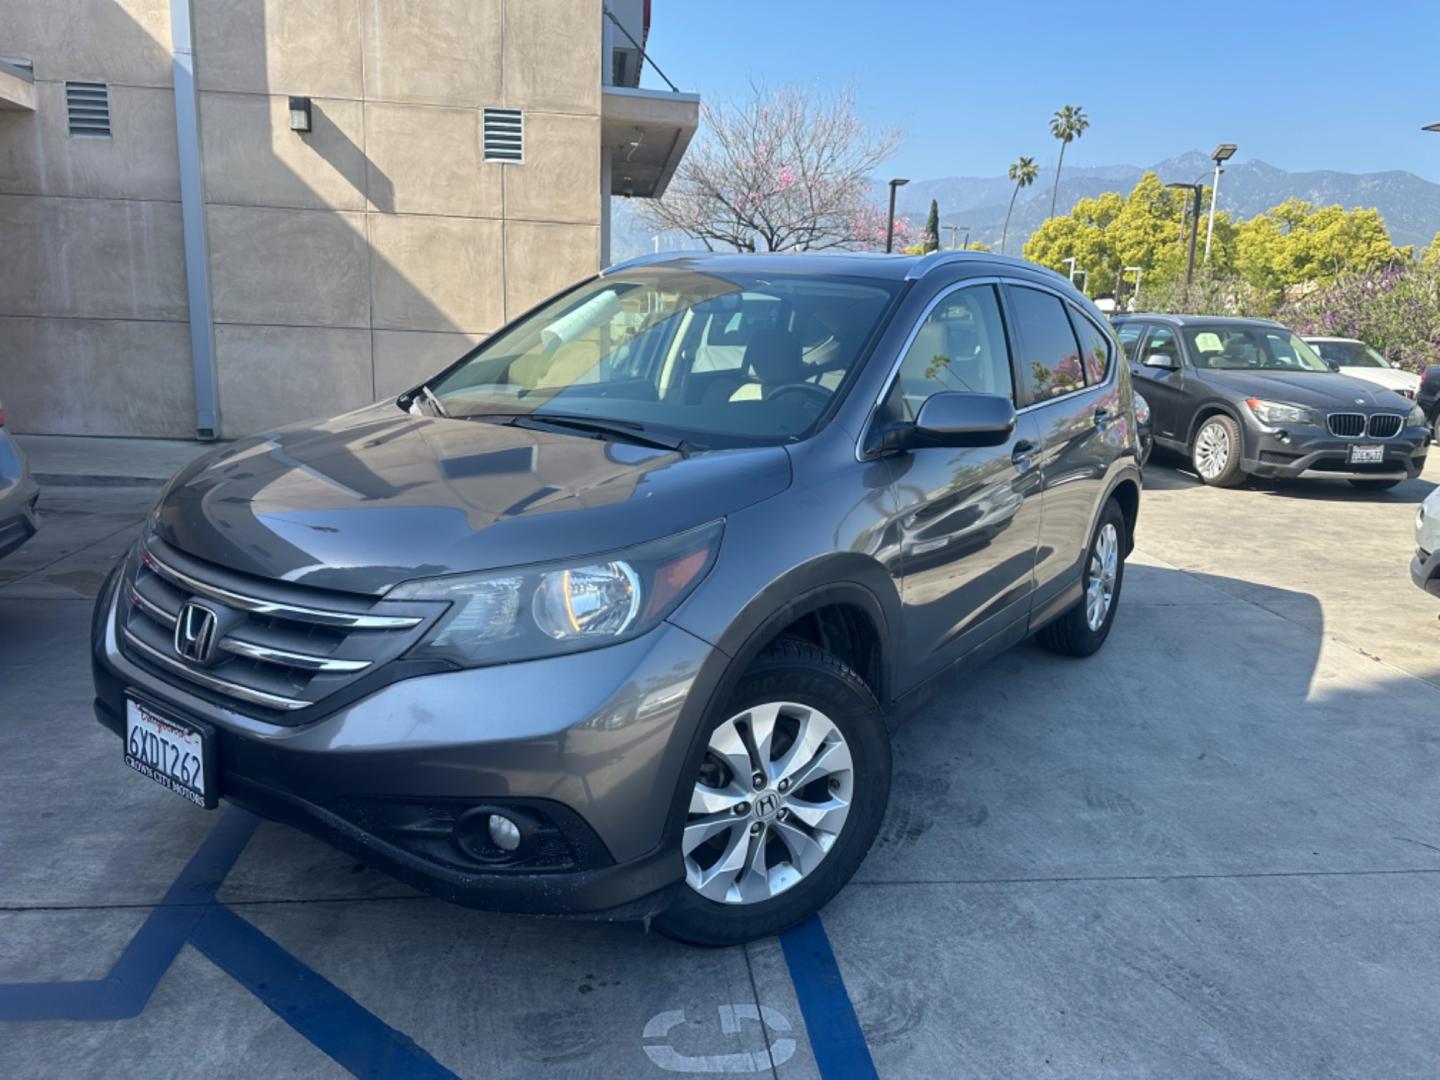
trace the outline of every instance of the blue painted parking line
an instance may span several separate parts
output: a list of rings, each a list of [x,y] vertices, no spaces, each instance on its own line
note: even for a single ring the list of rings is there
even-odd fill
[[[455,1075],[404,1034],[390,1027],[326,979],[309,969],[250,923],[222,905],[209,908],[189,939],[195,947],[265,1004],[299,1034],[361,1080],[398,1077],[416,1080],[455,1079]]]
[[[781,935],[781,942],[818,1069],[824,1080],[862,1080],[878,1076],[828,937],[819,916],[815,915]]]

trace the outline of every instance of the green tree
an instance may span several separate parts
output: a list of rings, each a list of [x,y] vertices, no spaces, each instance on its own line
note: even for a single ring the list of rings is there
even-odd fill
[[[1420,259],[1421,265],[1429,269],[1440,270],[1440,232],[1437,232],[1428,245],[1424,247]]]
[[[1348,211],[1337,205],[1318,207],[1294,197],[1238,225],[1236,240],[1236,268],[1249,284],[1282,298],[1287,288],[1310,283],[1331,284],[1346,274],[1361,273],[1413,259],[1413,248],[1395,248],[1377,209],[1356,208]]]
[[[1051,135],[1062,143],[1052,189],[1052,200],[1050,210],[1050,217],[1055,216],[1056,202],[1065,149],[1071,141],[1082,136],[1089,125],[1089,120],[1081,107],[1067,104],[1053,114],[1050,123]]]
[[[1034,183],[1038,175],[1038,167],[1032,157],[1021,156],[1018,160],[1010,165],[1007,174],[1010,180],[1016,185],[1012,193],[1005,220],[1000,248],[1001,255],[1005,251],[1008,227],[1016,198],[1020,190]]]
[[[924,230],[923,240],[925,252],[930,252],[938,250],[940,246],[939,234],[940,230],[938,207],[937,201],[932,199]]]

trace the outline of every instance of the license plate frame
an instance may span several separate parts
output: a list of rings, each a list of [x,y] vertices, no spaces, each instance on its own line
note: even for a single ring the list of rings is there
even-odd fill
[[[130,768],[195,805],[208,809],[218,807],[216,739],[214,729],[209,725],[177,714],[132,694],[127,694],[124,737],[122,747],[124,763]],[[137,731],[149,737],[141,741],[135,738]],[[187,775],[198,781],[198,785],[186,780]],[[198,762],[188,760],[186,756],[196,758]]]
[[[1351,464],[1378,464],[1383,463],[1385,446],[1381,445],[1366,444],[1364,445],[1353,445],[1348,448],[1347,462]]]

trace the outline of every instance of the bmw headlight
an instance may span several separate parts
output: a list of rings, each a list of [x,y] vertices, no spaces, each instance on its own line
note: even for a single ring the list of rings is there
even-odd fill
[[[1133,396],[1134,402],[1134,410],[1137,424],[1144,426],[1149,426],[1151,418],[1151,412],[1150,407],[1146,399],[1138,392],[1134,392]]]
[[[1423,409],[1418,403],[1412,406],[1407,418],[1407,426],[1420,427],[1425,427],[1429,425]]]
[[[448,601],[452,605],[410,655],[418,658],[441,659],[466,667],[530,659],[600,647],[640,636],[668,616],[705,576],[718,550],[723,524],[718,522],[620,551],[551,563],[471,574],[431,578],[402,583],[386,594],[389,600]]]
[[[1261,422],[1268,425],[1289,424],[1305,424],[1311,422],[1311,415],[1308,409],[1296,405],[1253,398],[1249,398],[1245,401],[1254,416]]]

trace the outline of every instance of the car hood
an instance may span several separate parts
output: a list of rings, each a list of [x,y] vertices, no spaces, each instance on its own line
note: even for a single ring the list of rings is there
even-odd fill
[[[1408,411],[1412,404],[1391,390],[1335,372],[1315,372],[1211,370],[1206,372],[1207,378],[1218,388],[1224,388],[1239,397],[1252,397],[1322,409],[1344,409]]]
[[[378,595],[403,580],[546,561],[613,550],[693,527],[777,494],[791,483],[790,458],[782,446],[683,454],[591,437],[465,420],[412,416],[387,403],[323,422],[299,425],[241,441],[191,464],[172,480],[152,516],[151,528],[160,539],[197,558],[246,573],[313,586]]]
[[[1366,381],[1394,390],[1407,390],[1413,393],[1419,386],[1421,377],[1411,372],[1387,368],[1342,366],[1339,373],[1355,378]]]

